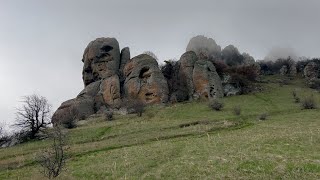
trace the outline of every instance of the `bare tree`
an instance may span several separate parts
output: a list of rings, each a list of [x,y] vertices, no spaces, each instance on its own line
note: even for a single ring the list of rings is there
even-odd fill
[[[18,108],[17,107],[16,118],[17,122],[15,125],[23,129],[29,133],[29,135],[28,135],[30,139],[34,139],[39,132],[43,129],[47,127],[48,124],[50,124],[50,120],[51,106],[48,102],[46,98],[38,95],[33,94],[33,95],[23,97],[22,103],[23,103],[22,107]]]
[[[65,142],[65,136],[62,131],[61,126],[58,126],[54,127],[53,131],[50,137],[52,137],[53,141],[51,148],[46,150],[37,156],[38,157],[38,161],[42,168],[42,171],[41,171],[44,175],[50,179],[57,177],[61,172],[62,171],[65,164],[65,154],[64,150]]]

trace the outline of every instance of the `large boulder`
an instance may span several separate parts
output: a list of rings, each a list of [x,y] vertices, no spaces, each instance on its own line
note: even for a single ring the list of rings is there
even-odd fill
[[[230,75],[228,74],[223,74],[222,81],[222,85],[224,93],[224,96],[232,96],[241,94],[241,87],[238,86],[237,83],[232,82],[232,79]]]
[[[55,125],[60,123],[64,124],[72,121],[76,119],[81,119],[89,116],[95,113],[94,108],[94,101],[92,98],[86,97],[80,97],[63,102],[61,105],[53,115],[52,118],[52,123]]]
[[[210,61],[206,60],[199,60],[195,63],[193,71],[193,82],[195,90],[194,97],[199,98],[197,97],[204,99],[214,99],[223,97],[223,91],[220,77],[216,71],[215,66]]]
[[[82,61],[84,62],[83,73],[83,79],[85,86],[93,82],[110,77],[118,73],[120,64],[120,54],[119,45],[118,41],[114,38],[98,38],[90,43],[85,50]]]
[[[141,100],[144,104],[164,103],[168,101],[168,86],[166,81],[164,77],[159,68],[158,64],[156,60],[150,56],[145,54],[141,54],[133,58],[125,65],[124,70],[124,74],[126,78],[124,85],[124,89],[125,95],[127,99],[136,99]]]
[[[92,83],[87,86],[78,94],[76,98],[63,102],[61,105],[53,115],[52,120],[53,123],[55,124],[59,122],[61,123],[65,123],[72,120],[77,119],[81,119],[89,116],[97,112],[104,104],[103,100],[100,96],[99,91],[100,91],[101,81],[97,81]]]
[[[180,82],[180,86],[183,86],[187,92],[187,96],[189,100],[192,100],[193,96],[193,94],[195,90],[193,82],[193,71],[195,62],[199,59],[198,58],[195,52],[191,51],[188,51],[182,55],[179,61],[180,65],[178,79]]]

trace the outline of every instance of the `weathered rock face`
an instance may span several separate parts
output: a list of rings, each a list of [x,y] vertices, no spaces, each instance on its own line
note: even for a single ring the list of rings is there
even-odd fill
[[[210,61],[204,60],[199,60],[195,63],[193,71],[193,82],[195,90],[195,92],[194,96],[206,99],[212,99],[219,98],[223,97],[223,91],[221,81],[219,76],[214,66]]]
[[[193,96],[193,94],[195,90],[193,82],[193,73],[194,65],[195,63],[198,59],[197,55],[192,51],[188,51],[182,55],[179,61],[180,62],[179,77],[180,81],[183,81],[181,82],[187,89],[187,93],[189,100],[192,100]]]
[[[120,104],[121,104],[120,85],[119,79],[118,75],[114,75],[110,77],[103,80],[101,84],[99,93],[102,94],[102,95],[104,102],[105,103],[111,107],[115,107],[119,108]]]
[[[56,112],[53,114],[52,121],[54,124],[59,122],[64,123],[65,123],[73,119],[80,119],[80,118],[89,116],[92,114],[94,114],[99,107],[96,106],[99,104],[103,104],[102,102],[98,103],[97,103],[100,95],[98,94],[100,87],[101,81],[97,81],[92,83],[85,87],[85,89],[80,92],[76,98],[63,102]]]
[[[124,67],[126,64],[130,59],[130,52],[129,47],[126,47],[122,49],[121,52],[121,56],[120,60],[121,58],[120,68],[120,72],[123,72]]]
[[[86,117],[90,115],[95,113],[94,110],[94,100],[91,98],[76,98],[67,101],[61,104],[61,105],[58,109],[54,114],[52,118],[52,122],[53,124],[62,123],[66,123],[71,121],[74,119],[81,119],[82,117]]]
[[[118,41],[114,38],[99,38],[89,43],[87,47],[84,52],[83,59],[84,64],[83,71],[83,79],[85,86],[93,82],[110,77],[118,73],[120,64],[120,54],[119,45]]]
[[[120,65],[120,53],[118,41],[114,38],[97,38],[97,39],[89,43],[84,52],[82,60],[84,64],[83,69],[83,80],[85,87],[75,99],[68,100],[62,104],[54,114],[52,118],[53,123],[61,122],[65,122],[71,119],[78,119],[81,117],[86,117],[98,112],[102,112],[107,108],[115,108],[119,106],[121,101],[120,92],[120,82],[118,77]],[[129,49],[125,49],[126,57],[130,56]]]
[[[168,86],[166,81],[158,66],[158,64],[156,60],[150,56],[145,54],[137,56],[132,59],[128,62],[124,68],[124,74],[126,78],[124,85],[124,90],[126,98],[131,99],[138,99],[147,104],[164,103],[168,101]]]
[[[123,95],[124,95],[123,85],[125,80],[125,76],[123,71],[126,64],[126,63],[130,61],[130,51],[128,47],[126,47],[121,50],[120,63],[121,61],[120,66],[119,72],[120,88],[120,94]]]
[[[122,104],[127,100],[140,100],[146,104],[166,103],[170,97],[179,101],[192,100],[194,97],[199,98],[219,98],[223,96],[223,90],[220,78],[214,66],[210,61],[206,60],[206,56],[200,56],[200,61],[195,52],[190,51],[183,54],[178,62],[171,64],[170,68],[166,69],[167,75],[165,76],[160,69],[156,59],[146,54],[142,54],[130,59],[130,51],[128,47],[122,49],[120,54],[119,42],[114,38],[98,38],[88,44],[84,52],[82,60],[84,64],[82,73],[83,75],[83,82],[85,87],[76,98],[67,101],[63,103],[54,114],[52,120],[54,124],[67,122],[71,120],[84,118],[96,113],[102,113],[112,110],[119,111],[123,110]],[[170,83],[170,93],[168,87]],[[171,80],[166,81],[169,77]]]

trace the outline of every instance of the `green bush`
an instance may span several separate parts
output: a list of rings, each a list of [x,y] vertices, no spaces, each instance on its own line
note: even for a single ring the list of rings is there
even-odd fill
[[[209,103],[209,107],[213,110],[219,111],[223,109],[222,108],[224,107],[224,105],[222,101],[218,99],[213,99],[215,100],[211,100]]]

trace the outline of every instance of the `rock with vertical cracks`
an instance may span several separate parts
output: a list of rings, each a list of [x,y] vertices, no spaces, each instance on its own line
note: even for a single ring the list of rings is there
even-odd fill
[[[192,100],[193,96],[195,90],[193,80],[193,71],[195,62],[199,59],[198,58],[194,51],[188,51],[182,55],[179,61],[180,62],[179,75],[178,75],[180,83],[178,83],[182,86],[184,86],[187,92],[188,99],[191,100]]]
[[[210,61],[204,60],[199,60],[195,63],[193,71],[193,81],[195,90],[194,97],[197,97],[205,99],[212,99],[219,98],[223,97],[223,91],[222,87],[221,80],[214,66]]]
[[[150,56],[145,54],[136,56],[129,61],[124,68],[124,74],[126,78],[124,83],[124,87],[125,97],[128,99],[136,99],[140,100],[144,103],[147,104],[164,103],[168,101],[168,86],[166,81],[158,66],[158,64],[156,60]]]
[[[118,41],[114,38],[98,38],[90,43],[85,50],[82,61],[84,62],[83,73],[83,79],[85,86],[86,86],[93,82],[110,77],[118,73],[120,64],[120,54],[119,45]]]

